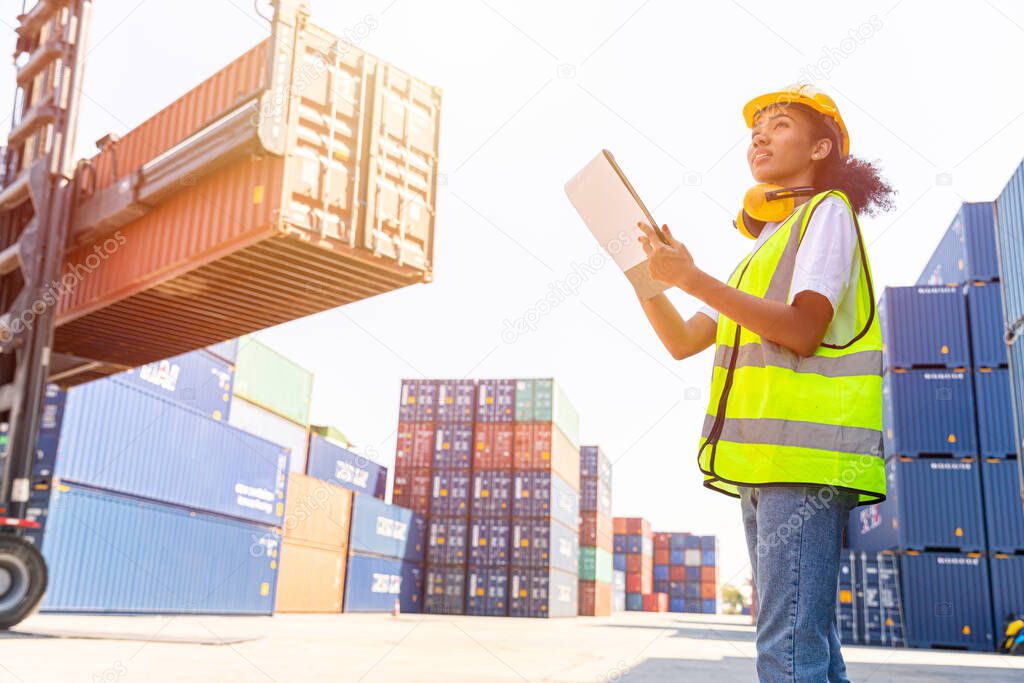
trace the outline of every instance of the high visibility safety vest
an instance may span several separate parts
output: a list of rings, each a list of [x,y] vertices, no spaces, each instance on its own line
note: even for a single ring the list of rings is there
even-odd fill
[[[788,301],[797,252],[814,208],[827,196],[836,195],[847,205],[857,231],[861,273],[856,294],[857,334],[845,344],[821,344],[812,356],[804,357],[745,328],[723,315],[719,315],[710,399],[701,437],[698,459],[706,487],[738,497],[737,486],[825,485],[859,493],[859,504],[878,502],[886,498],[882,427],[882,342],[869,266],[858,221],[847,197],[839,190],[818,193],[798,208],[753,253],[744,258],[727,284],[749,294],[780,302]]]

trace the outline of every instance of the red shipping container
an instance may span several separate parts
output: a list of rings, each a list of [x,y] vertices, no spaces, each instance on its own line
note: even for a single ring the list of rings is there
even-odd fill
[[[656,532],[654,535],[654,548],[656,551],[660,549],[668,550],[670,545],[670,540],[671,534],[667,532]],[[661,563],[663,562],[657,561],[655,563]],[[663,563],[667,565],[667,562]]]
[[[580,460],[579,451],[560,430],[550,422],[531,422],[533,436],[532,440],[531,465],[530,469],[536,471],[551,471],[562,477],[574,490],[579,491],[580,485]]]
[[[668,548],[655,548],[654,553],[654,565],[669,565],[670,553]]]
[[[626,592],[631,593],[643,593],[642,575],[638,573],[632,573],[626,572]]]
[[[643,555],[632,553],[628,553],[626,556],[626,569],[627,573],[636,573],[638,574],[643,572]],[[637,591],[627,591],[630,592],[639,592]]]
[[[617,531],[614,533],[637,534],[650,538],[653,535],[650,523],[645,518],[638,517],[615,518],[622,519],[624,526],[622,532]]]
[[[140,125],[95,157],[88,190],[76,212],[72,247],[66,252],[53,350],[63,355],[50,368],[69,384],[171,356],[431,278],[441,92],[312,25],[286,16],[279,39],[264,41]],[[118,209],[106,226],[117,232],[98,234],[99,205]],[[175,145],[203,131],[199,144]],[[103,361],[103,365],[83,364],[67,356]]]
[[[586,616],[607,616],[611,615],[612,599],[612,587],[609,583],[590,581],[579,581],[579,607],[578,614]]]
[[[533,436],[532,424],[528,423],[515,423],[513,433],[513,469],[517,471],[523,471],[530,470],[532,466]]]
[[[473,469],[502,470],[508,471],[512,469],[512,462],[514,426],[512,423],[489,423],[475,422],[474,427]]]
[[[626,527],[626,523],[625,518],[619,517],[613,517],[613,533],[618,535],[622,535],[627,534]]]
[[[648,593],[643,595],[643,610],[647,612],[668,612],[668,593]]]
[[[701,598],[707,599],[716,597],[716,585],[713,583],[705,583],[701,582]]]
[[[413,435],[411,461],[412,467],[432,467],[433,463],[433,456],[435,437],[435,427],[433,422],[426,423],[421,422],[417,423],[413,423]]]
[[[612,530],[612,518],[595,512],[581,512],[579,546],[594,546],[612,552],[614,548],[614,540]]]
[[[669,580],[675,582],[682,582],[686,580],[686,567],[682,565],[671,565],[669,569]]]
[[[702,583],[710,583],[715,584],[717,580],[717,568],[713,566],[702,566],[700,571]]]

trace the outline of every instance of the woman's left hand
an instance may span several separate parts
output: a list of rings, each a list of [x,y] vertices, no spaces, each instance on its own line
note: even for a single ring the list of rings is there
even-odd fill
[[[644,251],[648,258],[648,269],[652,278],[663,283],[677,286],[685,291],[699,272],[688,249],[680,242],[673,237],[667,224],[662,226],[662,232],[668,240],[669,244],[662,242],[652,227],[644,222],[638,222],[638,227],[644,234],[637,238],[640,240]]]

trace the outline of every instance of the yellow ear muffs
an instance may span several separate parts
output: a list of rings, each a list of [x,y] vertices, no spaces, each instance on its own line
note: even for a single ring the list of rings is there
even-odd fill
[[[813,195],[817,191],[812,187],[806,186],[785,188],[767,183],[761,183],[750,188],[745,195],[742,208],[733,224],[743,235],[754,240],[767,222],[779,222],[786,219],[794,210],[796,197]]]

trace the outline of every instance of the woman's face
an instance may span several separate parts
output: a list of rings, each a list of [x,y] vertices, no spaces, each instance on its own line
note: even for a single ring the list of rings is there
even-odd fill
[[[831,148],[831,141],[825,139],[815,140],[813,136],[813,122],[810,114],[798,108],[781,105],[771,105],[756,115],[747,156],[753,178],[758,182],[788,186],[811,184],[811,165],[816,158],[824,158]]]

